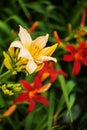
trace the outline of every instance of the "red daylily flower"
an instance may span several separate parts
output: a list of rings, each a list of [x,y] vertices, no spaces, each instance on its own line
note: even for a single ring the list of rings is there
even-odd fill
[[[84,41],[80,43],[78,48],[74,48],[76,47],[73,45],[69,45],[71,44],[66,45],[66,50],[71,54],[66,54],[63,56],[63,60],[68,62],[73,61],[74,61],[74,63],[72,71],[73,74],[76,75],[80,72],[81,67],[81,63],[87,66],[87,47],[86,49],[87,42]]]
[[[35,77],[34,82],[34,84],[28,84],[30,83],[25,80],[22,80],[20,81],[22,85],[23,85],[26,90],[26,91],[20,94],[19,95],[14,101],[14,103],[20,103],[18,102],[22,103],[21,102],[29,101],[30,102],[29,106],[27,110],[27,112],[29,112],[33,111],[33,110],[35,106],[35,101],[42,103],[47,106],[49,106],[49,101],[48,101],[44,98],[45,97],[41,95],[41,93],[46,91],[47,90],[48,90],[51,85],[50,83],[46,84],[43,86],[42,86],[39,78],[37,77]]]
[[[45,64],[43,68],[38,72],[37,77],[38,75],[41,79],[41,81],[43,81],[49,77],[50,77],[50,81],[51,83],[55,82],[56,79],[58,74],[61,74],[67,77],[69,75],[67,73],[62,70],[56,70],[53,64],[53,62],[47,62],[49,61],[45,62]]]

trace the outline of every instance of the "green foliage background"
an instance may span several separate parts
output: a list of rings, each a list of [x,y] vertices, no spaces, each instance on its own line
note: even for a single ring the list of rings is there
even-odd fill
[[[58,69],[61,66],[62,69],[69,73],[69,77],[70,78],[66,79],[63,77],[58,77],[58,81],[53,84],[51,90],[47,93],[50,101],[50,108],[45,108],[45,106],[39,105],[37,103],[36,109],[32,113],[28,114],[25,113],[26,108],[24,105],[20,105],[11,117],[8,117],[0,121],[0,130],[5,130],[7,126],[9,130],[60,130],[87,130],[87,103],[86,105],[87,99],[87,69],[86,67],[82,67],[81,73],[77,76],[73,76],[71,72],[71,69],[72,65],[66,63],[66,66],[65,64],[61,59],[61,58],[65,52],[64,53],[62,49],[57,49],[57,50],[54,54],[55,57],[59,59],[59,66],[57,65]],[[68,26],[69,22],[71,24],[73,29],[75,29],[79,27],[82,13],[82,7],[86,7],[86,11],[87,9],[87,1],[85,0],[6,0],[0,0],[0,63],[2,63],[3,59],[3,50],[7,50],[11,42],[17,38],[18,38],[19,25],[21,25],[27,29],[36,21],[39,21],[39,24],[34,33],[30,33],[33,39],[40,35],[43,35],[49,33],[50,35],[48,45],[52,45],[56,42],[55,41],[53,37],[53,32],[55,29],[58,33],[61,39],[63,39],[67,36],[69,35]],[[67,111],[70,113],[72,113],[73,123],[71,123],[69,115],[68,116]],[[56,116],[56,121],[54,120],[54,116],[57,112],[59,113],[57,117]],[[70,96],[70,101],[68,100],[67,99],[67,95]],[[68,89],[66,93],[66,91],[64,87],[66,87],[66,85]],[[71,112],[69,110],[70,105],[72,107]],[[68,106],[68,111],[66,107],[66,106]],[[87,24],[87,19],[86,21],[86,26]],[[67,105],[65,105],[65,101],[66,103]],[[3,109],[3,107],[0,108]]]

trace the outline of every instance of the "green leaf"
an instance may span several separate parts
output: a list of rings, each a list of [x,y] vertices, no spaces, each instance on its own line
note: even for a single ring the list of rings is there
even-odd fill
[[[69,100],[69,108],[71,109],[74,103],[76,98],[75,94],[71,94]]]
[[[38,124],[37,126],[36,124],[35,130],[44,130],[42,129],[46,128],[47,124],[43,122],[46,122],[47,118],[47,117],[46,113],[44,116],[43,114],[43,117]]]
[[[30,113],[29,113],[27,117],[26,116],[25,125],[25,130],[31,130],[32,128],[32,126],[34,118],[35,111],[34,111]]]
[[[69,80],[66,85],[68,94],[73,90],[75,86],[75,82],[71,80]]]

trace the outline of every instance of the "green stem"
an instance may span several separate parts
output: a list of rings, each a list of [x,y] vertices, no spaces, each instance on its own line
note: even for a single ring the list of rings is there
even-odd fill
[[[0,68],[0,74],[1,74],[4,67],[4,66],[3,62]]]
[[[53,90],[51,90],[50,93],[50,97],[49,101],[50,99],[50,104],[48,117],[48,130],[51,130],[52,128],[53,120],[53,116],[55,104],[54,99],[55,97],[54,96],[55,94]]]
[[[8,71],[0,75],[0,82],[3,82],[7,80],[7,79],[11,77],[12,73],[11,69],[10,71],[9,69]]]

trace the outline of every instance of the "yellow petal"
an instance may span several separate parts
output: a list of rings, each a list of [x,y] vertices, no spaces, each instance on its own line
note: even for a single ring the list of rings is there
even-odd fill
[[[43,56],[51,56],[56,49],[58,45],[56,44],[52,45],[54,46],[48,47],[47,47],[41,50],[38,56],[38,57]]]
[[[30,45],[32,41],[31,37],[27,30],[20,25],[19,24],[20,29],[19,32],[19,36],[21,40],[23,46],[26,46],[26,44]]]
[[[43,68],[44,64],[43,62],[42,64],[36,66],[38,67],[36,69],[35,72],[39,71]]]
[[[9,59],[7,60],[11,62],[11,61],[10,57],[4,50],[3,54],[6,59]]]
[[[33,59],[34,58],[38,57],[39,52],[46,46],[46,43],[48,39],[48,34],[45,36],[41,36],[35,39],[32,43],[30,47],[31,48],[27,47],[32,55]]]
[[[14,55],[14,48],[9,48],[10,55],[13,57]]]

